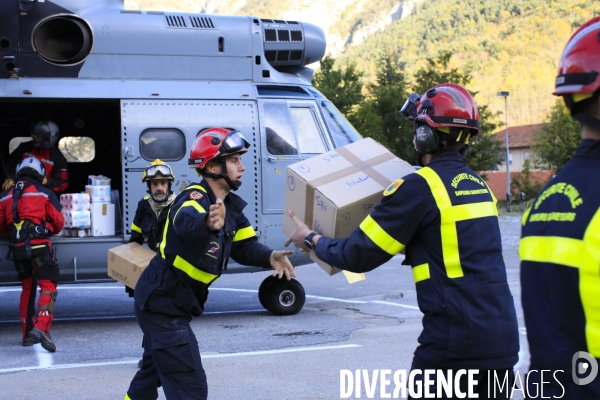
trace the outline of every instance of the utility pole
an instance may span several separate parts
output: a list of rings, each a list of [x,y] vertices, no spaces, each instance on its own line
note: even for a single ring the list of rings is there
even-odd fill
[[[505,141],[506,149],[506,211],[509,212],[511,211],[511,200],[510,179],[509,156],[508,128],[508,117],[507,98],[509,95],[509,91],[501,91],[497,93],[497,97],[504,97],[505,101],[505,107],[506,129]]]

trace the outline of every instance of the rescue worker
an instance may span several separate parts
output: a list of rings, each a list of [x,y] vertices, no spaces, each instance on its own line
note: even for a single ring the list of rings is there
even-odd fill
[[[22,346],[30,346],[36,343],[41,343],[42,347],[50,352],[56,352],[56,347],[50,336],[50,332],[57,293],[57,284],[59,277],[59,268],[53,255],[50,235],[60,232],[65,224],[59,201],[52,191],[41,184],[45,176],[44,165],[34,156],[22,160],[16,167],[17,184],[0,194],[0,235],[11,234],[9,257],[11,253],[22,289],[20,300],[20,317],[22,328]],[[37,318],[35,314],[36,288],[39,284],[40,289]]]
[[[529,394],[532,398],[543,389],[543,396],[570,399],[600,399],[600,377],[593,378],[598,372],[600,361],[600,186],[596,177],[600,169],[600,47],[600,17],[596,17],[580,27],[569,40],[562,54],[554,94],[562,97],[572,117],[581,123],[582,140],[573,157],[546,186],[523,217],[522,237],[520,243],[522,300],[531,360],[528,382]],[[541,379],[540,370],[551,370]]]
[[[415,123],[415,161],[424,168],[391,183],[384,193],[383,200],[348,238],[332,239],[313,232],[290,210],[289,214],[297,226],[285,245],[292,243],[306,251],[313,249],[320,259],[343,270],[361,273],[375,269],[405,248],[405,264],[411,265],[420,309],[423,313],[423,330],[418,340],[420,344],[414,352],[412,370],[436,369],[446,374],[461,369],[479,369],[476,393],[487,394],[489,376],[513,382],[513,367],[518,359],[519,342],[516,314],[506,275],[495,198],[484,181],[463,162],[469,140],[479,132],[479,115],[471,94],[464,88],[455,84],[445,83],[434,86],[421,96],[413,92],[399,113]],[[466,378],[459,383],[465,392],[467,382]],[[415,376],[422,384],[423,374]],[[436,393],[434,385],[430,393]]]
[[[150,249],[157,251],[162,238],[162,229],[166,220],[170,205],[173,201],[176,198],[171,189],[174,178],[173,172],[170,166],[159,159],[155,159],[151,164],[146,167],[141,180],[147,184],[149,194],[139,201],[131,228],[132,233],[128,242],[135,242],[142,245],[146,242]],[[134,290],[127,286],[124,287],[131,298],[134,294]],[[141,369],[144,360],[140,360],[138,365]]]
[[[171,205],[159,251],[139,278],[135,290],[135,307],[136,318],[144,334],[143,345],[143,365],[132,380],[125,399],[153,399],[157,397],[157,387],[161,384],[168,399],[206,399],[208,391],[205,373],[201,361],[198,343],[189,324],[191,318],[202,314],[210,286],[226,268],[230,257],[242,264],[275,268],[274,276],[280,278],[285,275],[288,280],[295,276],[295,272],[287,257],[292,251],[274,251],[258,242],[254,229],[242,212],[247,203],[234,193],[240,186],[245,168],[240,159],[250,145],[239,131],[222,128],[208,128],[199,133],[191,148],[189,164],[203,178],[201,182],[192,184],[179,194]]]
[[[42,184],[53,191],[58,196],[66,190],[68,186],[68,168],[67,161],[57,146],[59,135],[59,129],[57,124],[52,121],[46,120],[42,120],[34,124],[31,129],[31,136],[33,140],[22,143],[10,154],[6,168],[7,177],[2,186],[2,190],[6,190],[14,185],[15,173],[15,167],[22,159],[33,156],[43,163],[46,171]]]
[[[176,198],[172,191],[172,184],[175,178],[172,170],[170,166],[159,159],[155,159],[151,164],[146,167],[143,173],[142,180],[148,187],[148,194],[143,199],[139,201],[135,216],[131,226],[132,233],[129,242],[135,242],[142,245],[147,242],[149,248],[157,251],[162,237],[162,230],[154,228],[161,227],[166,219],[169,208],[168,207],[173,201]]]

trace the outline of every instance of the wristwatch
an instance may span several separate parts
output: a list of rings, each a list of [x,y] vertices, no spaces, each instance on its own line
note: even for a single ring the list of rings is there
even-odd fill
[[[304,242],[306,245],[310,250],[314,250],[315,245],[313,244],[312,240],[315,235],[317,235],[317,233],[313,231],[305,237]]]

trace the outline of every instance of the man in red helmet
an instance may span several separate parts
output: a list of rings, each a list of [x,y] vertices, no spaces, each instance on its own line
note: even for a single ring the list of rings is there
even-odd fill
[[[10,154],[6,168],[7,176],[5,181],[2,185],[2,190],[7,190],[14,184],[15,174],[15,169],[21,160],[28,157],[35,157],[43,163],[46,171],[42,181],[43,185],[50,189],[58,196],[66,190],[68,186],[68,165],[66,159],[57,146],[58,140],[60,135],[58,125],[52,121],[47,120],[43,120],[35,123],[31,128],[31,136],[33,140],[22,143]]]
[[[531,360],[528,383],[531,397],[543,390],[543,396],[570,399],[600,399],[600,378],[598,373],[600,361],[600,186],[597,179],[600,164],[600,17],[596,17],[580,27],[569,40],[562,55],[557,78],[555,95],[562,96],[572,117],[581,123],[582,141],[574,156],[546,186],[523,217],[522,238],[520,244],[522,300]],[[540,375],[541,370],[546,370],[545,380]]]
[[[339,268],[354,272],[366,272],[378,267],[405,248],[405,264],[411,265],[420,309],[424,313],[423,328],[413,360],[412,370],[434,369],[452,380],[461,369],[478,369],[476,392],[483,398],[488,398],[488,387],[492,388],[494,376],[505,384],[504,390],[496,389],[497,398],[507,398],[507,391],[513,380],[513,367],[518,360],[519,340],[515,308],[508,285],[502,250],[495,198],[484,181],[464,163],[463,158],[470,138],[479,132],[478,112],[471,94],[461,86],[453,84],[442,84],[432,87],[422,96],[412,93],[399,113],[415,123],[415,159],[424,168],[391,183],[385,191],[383,200],[347,239],[329,239],[313,232],[290,211],[297,227],[285,245],[292,243],[304,250],[314,249],[320,259]],[[461,393],[467,393],[467,380],[464,374],[460,380]],[[428,393],[437,393],[436,381]],[[414,376],[423,385],[423,374]]]
[[[42,347],[50,352],[56,352],[56,347],[50,335],[50,331],[57,294],[57,284],[59,276],[59,268],[53,254],[50,236],[61,231],[64,224],[64,219],[59,201],[52,191],[40,184],[45,176],[45,166],[34,156],[22,160],[16,167],[17,184],[0,194],[0,235],[11,234],[11,253],[22,287],[20,302],[20,316],[22,328],[22,346],[30,346],[36,343],[41,343]],[[40,286],[40,295],[38,301],[38,312],[35,316],[36,286]]]
[[[157,387],[161,384],[168,399],[206,399],[208,391],[205,373],[201,362],[198,344],[189,324],[192,317],[201,315],[208,295],[208,288],[226,268],[230,256],[238,263],[276,269],[273,275],[281,279],[285,275],[288,280],[296,274],[287,257],[292,251],[274,251],[258,242],[255,231],[243,212],[246,202],[232,192],[239,188],[245,168],[240,159],[250,145],[239,131],[222,128],[208,128],[199,133],[192,146],[189,163],[203,179],[200,183],[192,184],[176,197],[170,208],[158,253],[143,272],[137,283],[134,296],[136,318],[144,334],[143,344],[144,352],[141,368],[132,380],[125,399],[153,399],[157,397]]]

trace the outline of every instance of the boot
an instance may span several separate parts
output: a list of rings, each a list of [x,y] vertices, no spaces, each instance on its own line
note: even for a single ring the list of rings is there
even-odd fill
[[[22,346],[31,346],[39,342],[37,340],[29,334],[23,338],[22,341]]]
[[[36,341],[36,343],[41,343],[42,347],[46,350],[50,352],[56,352],[56,347],[54,343],[51,338],[50,334],[37,328],[33,328],[30,333],[30,337],[33,337]]]

